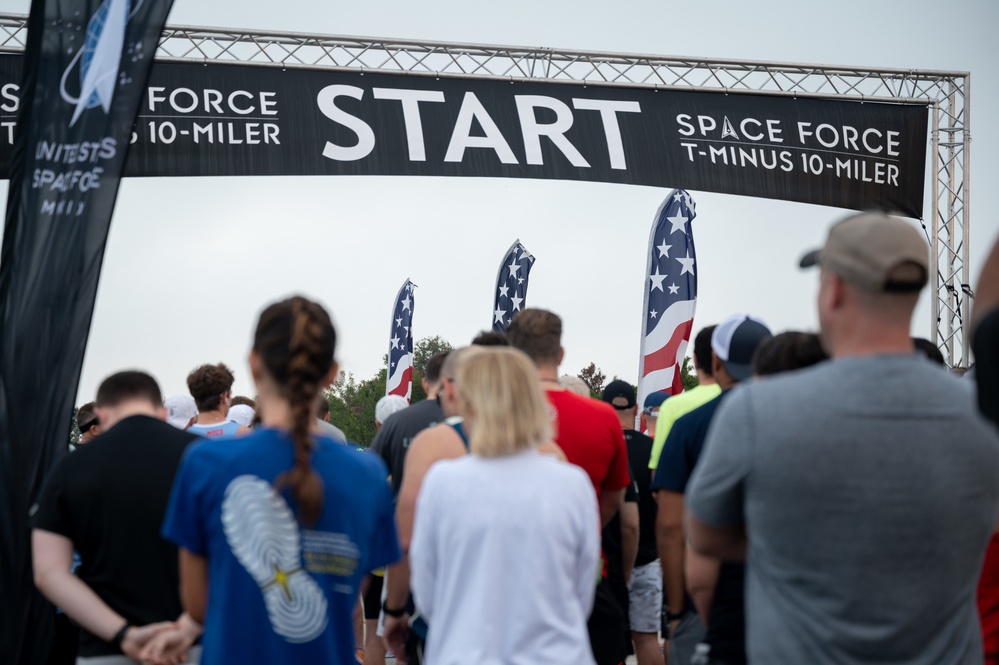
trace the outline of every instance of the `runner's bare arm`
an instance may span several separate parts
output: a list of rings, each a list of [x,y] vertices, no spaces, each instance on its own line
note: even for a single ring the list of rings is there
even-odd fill
[[[625,584],[630,584],[631,577],[638,551],[639,537],[639,517],[638,502],[625,502],[620,509],[621,521],[622,561]]]
[[[668,606],[672,614],[677,615],[685,611],[684,564],[685,546],[683,530],[683,512],[684,498],[682,494],[665,490],[656,491],[657,509],[656,536],[657,548],[663,572],[663,582]]]
[[[601,525],[605,526],[622,507],[625,490],[623,488],[619,490],[601,490],[599,493],[599,507],[600,511]]]
[[[744,561],[746,556],[746,535],[743,525],[721,527],[708,524],[701,521],[687,510],[686,524],[691,547],[700,554],[720,559],[724,561]]]
[[[32,532],[32,556],[35,585],[50,601],[65,612],[67,616],[92,634],[107,642],[111,642],[121,628],[125,625],[126,619],[112,609],[84,582],[72,572],[73,542],[63,535],[35,528]],[[166,630],[174,626],[173,622],[163,622],[144,626],[129,627],[120,646],[127,655],[136,658],[144,645],[161,630]]]
[[[207,562],[206,558],[180,547],[179,561],[180,573],[181,598],[184,608],[193,620],[202,625],[204,620],[208,589],[208,583]]]
[[[703,556],[691,550],[686,552],[685,563],[685,576],[687,589],[703,624],[707,626],[711,607],[720,572],[721,564],[719,560]]]
[[[400,547],[407,553],[411,541],[416,502],[423,479],[431,466],[437,461],[464,456],[467,452],[457,433],[449,425],[441,424],[423,431],[414,439],[405,456],[403,479],[397,502],[396,516]]]

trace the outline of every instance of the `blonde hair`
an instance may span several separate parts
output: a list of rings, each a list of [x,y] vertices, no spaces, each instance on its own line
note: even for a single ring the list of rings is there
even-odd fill
[[[552,433],[548,405],[540,386],[535,366],[526,354],[516,349],[507,347],[476,347],[468,350],[460,362],[457,373],[457,389],[463,404],[463,414],[469,423],[471,452],[482,457],[501,457],[532,448],[550,439]]]

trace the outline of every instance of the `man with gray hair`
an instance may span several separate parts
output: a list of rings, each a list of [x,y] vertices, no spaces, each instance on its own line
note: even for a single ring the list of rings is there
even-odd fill
[[[999,437],[978,414],[961,383],[915,352],[909,333],[913,311],[929,273],[928,247],[917,230],[907,222],[874,212],[851,216],[832,227],[824,247],[803,257],[801,266],[820,266],[818,311],[823,343],[833,360],[810,368],[741,386],[721,405],[688,489],[689,540],[694,551],[716,558],[747,561],[746,602],[748,661],[759,663],[981,663],[982,657],[975,593],[976,579],[999,506]]]

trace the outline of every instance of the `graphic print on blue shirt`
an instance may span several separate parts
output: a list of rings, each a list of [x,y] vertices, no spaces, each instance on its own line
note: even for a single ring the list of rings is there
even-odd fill
[[[275,632],[292,643],[310,642],[321,634],[327,623],[327,602],[316,582],[303,570],[299,563],[302,559],[301,540],[295,517],[285,501],[267,482],[253,475],[242,475],[232,480],[226,490],[221,509],[221,518],[225,535],[234,556],[260,586],[271,624]]]
[[[188,428],[189,432],[209,439],[235,436],[241,427],[239,423],[231,420],[223,423],[216,423],[208,425],[200,425],[196,424],[192,425]]]

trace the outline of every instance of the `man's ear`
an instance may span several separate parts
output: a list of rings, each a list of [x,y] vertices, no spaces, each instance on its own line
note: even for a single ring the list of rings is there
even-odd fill
[[[558,365],[560,366],[562,363],[564,359],[565,352],[564,347],[560,346],[559,350]]]
[[[834,273],[825,271],[819,276],[822,281],[819,298],[819,306],[827,311],[835,311],[842,307],[844,300],[844,284],[841,278]]]
[[[251,375],[256,385],[259,383],[263,375],[263,367],[262,362],[256,350],[251,350],[248,359],[248,364],[251,370]]]
[[[713,350],[711,355],[712,361],[712,375],[717,376],[720,372],[724,370],[724,364]]]
[[[100,424],[102,430],[106,428],[106,423],[108,422],[110,415],[107,409],[100,407],[94,407],[94,413],[97,417]]]

